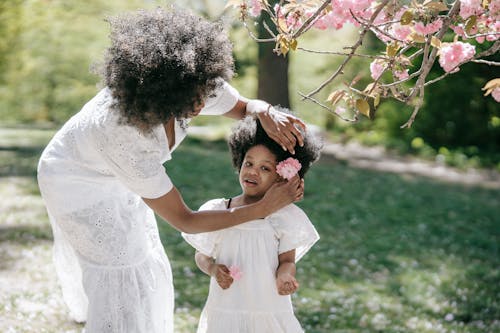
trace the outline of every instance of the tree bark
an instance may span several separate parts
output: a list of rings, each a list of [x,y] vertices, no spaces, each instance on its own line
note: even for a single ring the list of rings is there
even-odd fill
[[[288,81],[289,54],[285,57],[276,55],[273,51],[274,43],[258,43],[258,90],[257,97],[274,105],[278,104],[285,107],[290,107],[290,103]],[[269,38],[270,35],[263,25],[263,21],[268,22],[268,27],[272,26],[268,14],[263,12],[259,18],[258,33],[259,38]],[[270,1],[272,7],[276,1]]]

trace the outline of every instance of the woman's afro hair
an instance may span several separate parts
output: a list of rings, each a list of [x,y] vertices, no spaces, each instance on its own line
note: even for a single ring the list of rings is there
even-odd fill
[[[226,80],[232,78],[234,65],[232,54],[232,46],[221,24],[210,22],[184,10],[173,8],[166,9],[159,8],[152,10],[142,10],[125,14],[108,19],[111,26],[111,45],[107,51],[101,71],[104,84],[111,89],[115,101],[114,108],[119,111],[123,122],[146,131],[157,125],[167,122],[171,117],[186,118],[193,109],[194,104],[201,102]]]
[[[302,167],[298,175],[302,178],[308,170],[312,163],[319,159],[321,149],[323,145],[320,139],[309,132],[303,132],[299,127],[299,131],[302,133],[304,140],[304,146],[295,145],[295,155],[283,150],[281,146],[268,136],[257,118],[249,116],[238,122],[232,131],[228,141],[229,148],[232,156],[232,164],[238,170],[240,170],[246,154],[251,148],[258,145],[262,145],[268,148],[276,157],[277,163],[291,157],[295,158],[301,163]],[[279,107],[273,107],[282,112],[291,113],[287,109]]]

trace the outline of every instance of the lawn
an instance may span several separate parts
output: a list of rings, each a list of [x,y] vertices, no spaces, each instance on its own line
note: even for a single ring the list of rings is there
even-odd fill
[[[330,156],[325,156],[310,171],[306,178],[306,197],[300,204],[315,225],[322,238],[298,264],[298,278],[302,286],[293,297],[297,315],[308,333],[355,332],[500,332],[500,261],[498,248],[500,235],[500,191],[442,183],[424,178],[363,170],[349,167]],[[0,271],[0,332],[76,332],[80,327],[67,319],[50,261],[51,232],[35,182],[36,161],[51,131],[20,129],[0,129]],[[204,142],[188,138],[174,154],[174,159],[166,164],[167,171],[191,207],[195,208],[210,198],[235,195],[239,193],[237,177],[231,166],[224,141]],[[176,231],[160,220],[161,237],[173,266],[176,294],[176,333],[193,332],[207,293],[208,278],[196,269],[193,259],[193,250],[184,242]]]

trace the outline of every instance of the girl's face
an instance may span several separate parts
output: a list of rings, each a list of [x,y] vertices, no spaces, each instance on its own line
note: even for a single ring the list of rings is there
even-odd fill
[[[251,197],[262,197],[266,192],[277,180],[279,176],[276,172],[276,163],[277,163],[275,155],[266,147],[262,145],[257,145],[248,150],[243,161],[239,174],[239,181],[244,194]]]

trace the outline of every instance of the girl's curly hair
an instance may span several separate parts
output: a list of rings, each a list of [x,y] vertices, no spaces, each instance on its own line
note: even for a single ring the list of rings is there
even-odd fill
[[[221,24],[211,22],[183,10],[173,8],[168,10],[158,8],[153,10],[142,10],[107,19],[111,26],[111,44],[106,53],[101,74],[105,85],[109,87],[115,100],[113,107],[119,111],[124,122],[146,131],[157,125],[164,123],[172,117],[185,118],[192,112],[195,104],[201,102],[226,80],[232,78],[234,64],[232,54],[232,46]]]
[[[295,158],[301,163],[302,167],[299,172],[299,175],[302,179],[308,170],[312,163],[319,159],[321,149],[323,145],[321,139],[308,132],[304,132],[300,129],[304,139],[304,146],[295,145],[295,156],[288,151],[284,151],[282,147],[271,138],[267,134],[260,123],[258,119],[249,116],[238,122],[232,131],[228,141],[228,145],[232,156],[232,164],[239,172],[246,154],[251,148],[258,145],[262,145],[268,148],[276,157],[277,163],[291,157]],[[290,113],[286,108],[273,107],[283,112]]]

